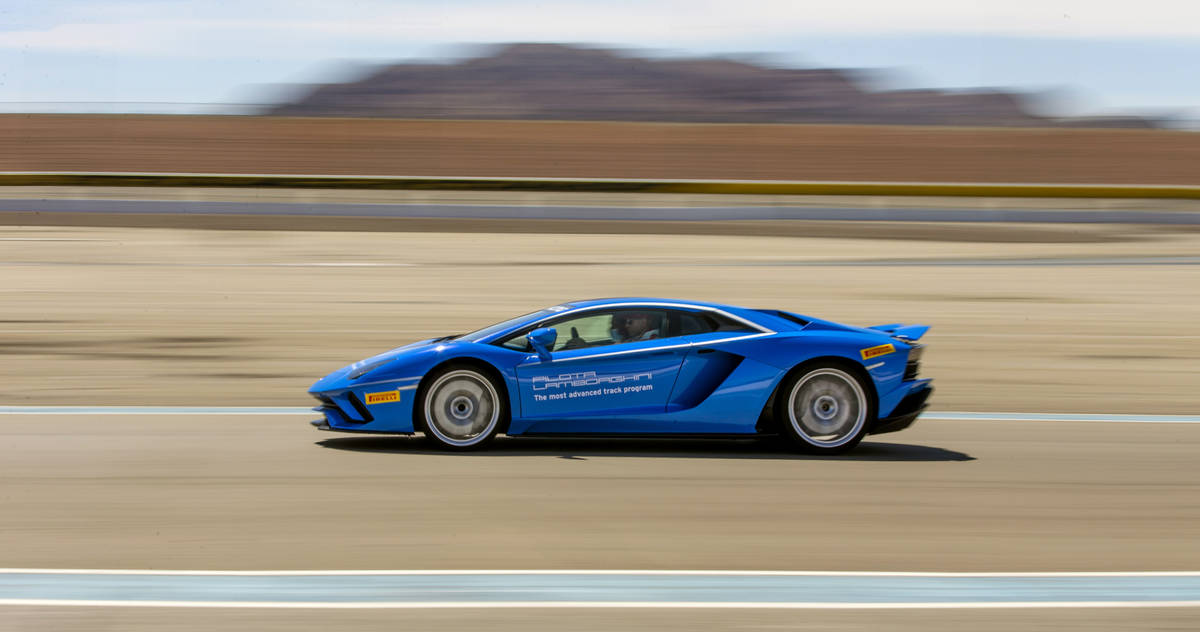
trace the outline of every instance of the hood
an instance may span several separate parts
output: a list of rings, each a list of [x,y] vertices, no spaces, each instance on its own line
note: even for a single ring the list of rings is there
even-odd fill
[[[338,387],[343,383],[362,378],[368,373],[383,367],[395,360],[426,348],[432,348],[436,343],[449,341],[452,337],[447,336],[423,340],[398,347],[343,367],[325,376],[316,382],[308,391],[315,392]]]

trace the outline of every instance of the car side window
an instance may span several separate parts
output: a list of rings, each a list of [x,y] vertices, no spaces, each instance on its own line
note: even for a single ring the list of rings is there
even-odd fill
[[[543,324],[542,327],[554,327],[557,331],[557,338],[550,352],[615,344],[616,340],[613,337],[613,311],[606,312],[590,312]],[[511,349],[528,352],[533,351],[525,337],[529,330],[525,329],[500,342],[500,345]]]
[[[679,312],[680,331],[678,335],[694,335],[718,332],[754,332],[758,330],[746,324],[723,315],[706,311],[698,312]]]
[[[522,330],[517,333],[496,343],[506,348],[518,351],[529,352],[533,351],[528,341],[525,336],[529,332],[526,330]]]
[[[718,314],[708,314],[716,326],[714,331],[721,332],[758,332],[759,330],[743,322]]]
[[[575,318],[571,318],[553,325],[559,333],[552,351],[558,351],[599,346],[610,345],[616,342],[612,336],[613,313],[594,313]]]
[[[680,328],[680,335],[692,335],[708,333],[716,330],[716,321],[702,313],[679,312]]]
[[[551,352],[628,343],[715,331],[720,327],[720,322],[705,313],[668,309],[631,307],[627,308],[587,312],[544,323],[539,326],[555,328],[558,335]],[[525,336],[530,329],[525,329],[499,342],[501,346],[520,351],[531,352]]]

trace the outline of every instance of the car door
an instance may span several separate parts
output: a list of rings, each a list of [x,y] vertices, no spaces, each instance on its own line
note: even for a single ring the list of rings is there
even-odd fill
[[[547,361],[532,352],[516,367],[522,417],[551,419],[618,417],[626,419],[663,414],[689,344],[684,337],[659,335],[646,339],[621,341],[616,333],[609,337],[607,323],[630,309],[597,311],[590,314],[569,316],[549,325],[558,331],[559,340]],[[597,420],[596,432],[617,431]],[[635,431],[638,427],[622,423],[619,431]],[[648,428],[654,424],[648,421],[642,428]],[[658,312],[652,312],[664,322]]]

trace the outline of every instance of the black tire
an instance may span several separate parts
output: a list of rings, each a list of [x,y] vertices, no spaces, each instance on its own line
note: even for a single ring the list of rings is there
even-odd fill
[[[830,363],[807,367],[790,375],[783,383],[776,399],[776,417],[783,434],[803,451],[816,454],[838,454],[851,450],[863,439],[874,420],[875,410],[873,391],[856,372],[840,364]]]
[[[426,385],[422,388],[416,413],[421,416],[425,437],[441,449],[460,451],[479,449],[491,442],[507,417],[507,402],[503,391],[488,374],[471,365],[451,365],[441,369],[427,378]]]

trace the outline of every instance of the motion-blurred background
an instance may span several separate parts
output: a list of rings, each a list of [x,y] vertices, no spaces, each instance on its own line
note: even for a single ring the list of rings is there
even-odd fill
[[[940,1],[827,3],[788,0],[599,2],[510,0],[295,2],[248,0],[237,3],[49,0],[0,5],[0,300],[0,406],[80,405],[307,406],[306,387],[329,370],[408,341],[465,331],[574,298],[659,295],[783,309],[861,325],[900,321],[932,325],[922,371],[936,382],[933,411],[1195,415],[1200,408],[1200,131],[1200,4],[1192,2]],[[503,442],[496,458],[435,455],[412,440],[317,437],[301,420],[11,417],[4,426],[2,566],[93,568],[688,568],[930,570],[1196,570],[1196,427],[1055,422],[924,422],[881,443],[869,438],[852,460],[821,461],[745,446]],[[646,193],[602,183],[508,191],[499,186],[439,186],[436,179],[482,177],[965,184],[964,190],[839,189],[839,195]],[[119,187],[67,172],[265,174],[258,182],[204,187],[126,178]],[[271,175],[427,176],[421,186],[301,188]],[[1024,627],[1023,614],[955,620],[914,615],[901,621],[913,629]],[[122,614],[106,619],[111,628],[227,625],[229,619]],[[669,620],[580,617],[592,629],[699,625],[695,611]],[[974,184],[1128,185],[1055,197]],[[1067,613],[1058,623],[1118,628],[1147,618]],[[40,629],[45,609],[0,611],[0,627]],[[762,219],[762,209],[822,209],[825,220]],[[462,612],[413,624],[451,629],[465,625]],[[1194,610],[1150,617],[1195,630]],[[842,221],[837,212],[872,212],[872,221]],[[594,209],[586,220],[556,216],[564,209]],[[760,613],[719,623],[780,622]],[[86,625],[62,611],[49,627]],[[687,219],[694,209],[720,209],[717,219]],[[259,621],[294,630],[301,616]],[[867,625],[871,619],[832,616],[833,623]],[[488,220],[463,214],[488,207]]]
[[[146,179],[108,188],[78,177],[52,184],[11,174],[0,189],[14,240],[2,244],[18,281],[66,271],[34,264],[77,264],[63,280],[36,284],[63,291],[19,295],[7,303],[10,351],[35,356],[8,365],[7,397],[20,404],[48,389],[56,398],[115,403],[194,400],[195,383],[242,404],[291,402],[323,368],[409,339],[467,329],[569,298],[610,295],[663,295],[769,305],[866,324],[878,320],[932,321],[939,351],[929,354],[930,368],[949,370],[936,404],[953,408],[1185,412],[1195,407],[1196,338],[1144,338],[1152,333],[1192,335],[1195,186],[1200,184],[1200,138],[1194,130],[1200,84],[1184,80],[1200,54],[1195,5],[1162,1],[1141,8],[1033,2],[970,6],[947,2],[859,3],[852,9],[796,2],[527,3],[485,0],[433,6],[422,2],[288,3],[29,2],[6,7],[0,41],[1,66],[0,171],[427,176],[435,179],[404,188],[362,191],[344,183],[317,190],[274,181],[188,188]],[[899,195],[733,195],[626,193],[617,185],[568,185],[515,192],[494,185],[438,186],[443,177],[1132,185],[1117,198],[1084,190],[1075,197],[1038,199],[969,188],[954,197]],[[891,209],[1076,210],[1085,221],[1036,216],[1034,223],[980,222],[986,212],[940,223],[741,220],[734,210],[718,221],[575,221],[558,218],[556,207],[604,208],[799,207],[874,209],[878,219],[913,219]],[[117,298],[119,278],[142,273],[174,288],[193,282],[220,289],[229,271],[239,279],[280,274],[244,289],[255,317],[225,294]],[[120,339],[131,317],[95,305],[110,300],[122,308],[143,303],[155,314],[147,340]],[[536,208],[542,219],[449,219],[462,205]],[[292,204],[284,210],[213,215],[179,202]],[[979,351],[991,345],[1013,352],[1005,380],[980,379],[1000,361]],[[1105,382],[1132,368],[1139,395],[1117,394]],[[432,218],[379,218],[390,203],[399,215],[432,205]],[[372,212],[326,217],[330,204],[359,204]],[[163,201],[163,208],[135,212],[121,200]],[[1176,212],[1150,221],[1103,211]],[[95,393],[51,384],[83,376]],[[166,233],[97,231],[119,226],[178,230]],[[109,337],[75,324],[110,322]],[[53,226],[87,227],[84,233],[45,232]],[[21,200],[76,200],[58,208]],[[258,232],[216,236],[210,231],[247,228]],[[159,318],[175,308],[184,315],[178,324]],[[283,324],[292,315],[304,324],[289,332]]]

